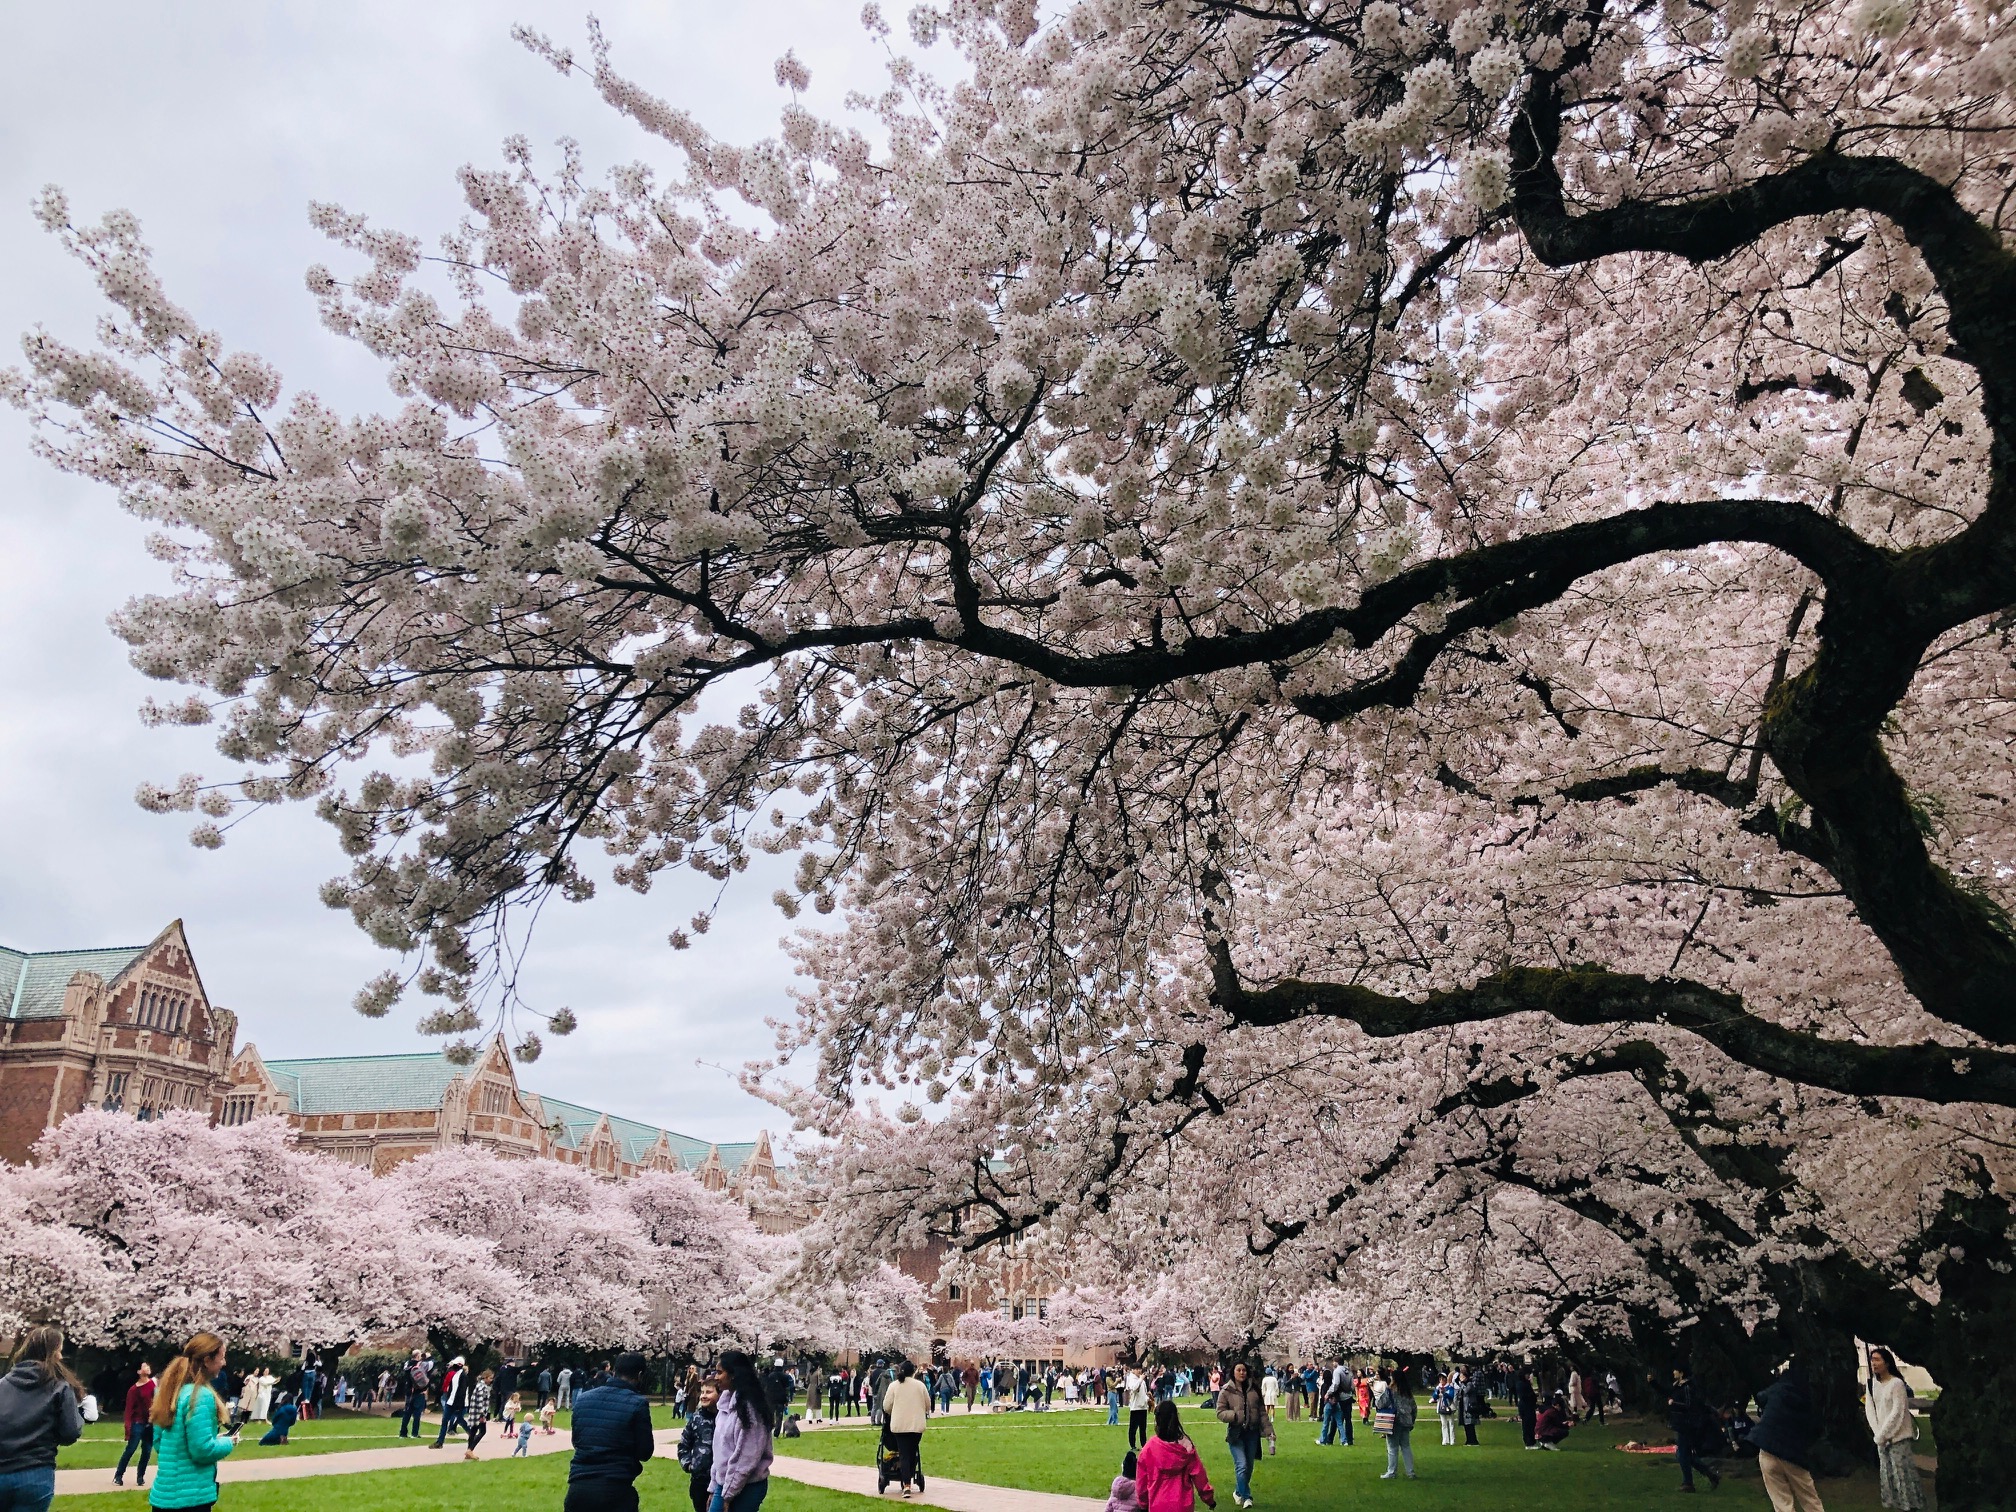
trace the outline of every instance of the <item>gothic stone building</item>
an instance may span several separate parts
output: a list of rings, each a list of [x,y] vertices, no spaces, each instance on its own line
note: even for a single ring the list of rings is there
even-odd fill
[[[228,1086],[237,1021],[231,1012],[210,1003],[178,920],[144,946],[34,953],[0,948],[0,1159],[23,1162],[41,1132],[89,1105],[127,1109],[142,1117],[180,1108],[215,1113]]]
[[[617,1177],[652,1169],[689,1170],[711,1189],[736,1192],[778,1185],[767,1133],[750,1143],[718,1145],[525,1090],[517,1082],[512,1058],[501,1036],[492,1039],[471,1065],[457,1066],[439,1052],[406,1055],[266,1060],[249,1044],[234,1058],[217,1119],[230,1126],[266,1114],[283,1114],[295,1125],[301,1143],[381,1174],[404,1159],[447,1145],[477,1142],[509,1155],[553,1159]]]
[[[20,1164],[43,1132],[88,1105],[127,1110],[145,1119],[170,1110],[195,1109],[228,1126],[266,1113],[287,1116],[303,1144],[381,1173],[411,1156],[448,1144],[478,1142],[509,1155],[555,1159],[617,1177],[649,1169],[686,1169],[710,1188],[745,1195],[778,1182],[767,1133],[748,1143],[714,1144],[521,1089],[503,1039],[494,1039],[470,1066],[457,1066],[440,1053],[264,1061],[254,1045],[235,1050],[236,1016],[210,1003],[178,920],[145,946],[34,953],[0,948],[0,1158]]]

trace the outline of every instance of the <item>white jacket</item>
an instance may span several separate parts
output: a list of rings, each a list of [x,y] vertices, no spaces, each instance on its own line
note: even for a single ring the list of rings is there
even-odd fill
[[[1916,1426],[1909,1408],[1909,1389],[1901,1378],[1894,1375],[1884,1380],[1870,1379],[1865,1400],[1865,1413],[1874,1440],[1878,1446],[1915,1438]]]
[[[886,1405],[889,1433],[922,1433],[927,1430],[930,1411],[930,1393],[922,1380],[914,1375],[908,1379],[895,1382],[887,1392]]]

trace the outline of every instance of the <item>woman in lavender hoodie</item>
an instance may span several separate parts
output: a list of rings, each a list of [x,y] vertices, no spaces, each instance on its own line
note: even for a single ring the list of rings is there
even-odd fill
[[[717,1381],[719,1392],[714,1440],[710,1512],[756,1512],[767,1494],[769,1469],[773,1458],[772,1438],[777,1425],[751,1356],[738,1351],[725,1351]]]

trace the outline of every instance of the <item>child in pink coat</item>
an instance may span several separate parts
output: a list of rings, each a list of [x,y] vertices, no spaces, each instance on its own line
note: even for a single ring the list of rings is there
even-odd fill
[[[1158,1404],[1155,1416],[1155,1434],[1139,1452],[1135,1487],[1142,1512],[1193,1512],[1198,1495],[1207,1507],[1216,1509],[1215,1493],[1195,1448],[1183,1433],[1179,1411],[1173,1401]]]

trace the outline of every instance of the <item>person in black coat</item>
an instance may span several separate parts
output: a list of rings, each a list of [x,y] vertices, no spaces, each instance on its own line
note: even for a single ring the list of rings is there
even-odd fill
[[[1820,1429],[1818,1414],[1802,1363],[1795,1355],[1771,1385],[1755,1394],[1762,1410],[1748,1438],[1758,1453],[1759,1471],[1775,1508],[1797,1508],[1801,1512],[1821,1512],[1822,1504],[1810,1471],[1811,1451]]]
[[[1534,1449],[1538,1447],[1536,1435],[1537,1402],[1530,1374],[1522,1366],[1512,1376],[1512,1395],[1514,1404],[1521,1423],[1522,1439],[1525,1448]]]
[[[1701,1428],[1704,1410],[1686,1366],[1677,1366],[1673,1372],[1673,1383],[1667,1394],[1668,1420],[1675,1437],[1677,1461],[1683,1478],[1682,1491],[1694,1491],[1693,1472],[1697,1467],[1710,1479],[1711,1486],[1719,1488],[1720,1474],[1699,1458],[1702,1437]]]
[[[564,1512],[638,1512],[635,1482],[655,1450],[650,1405],[642,1386],[647,1364],[642,1354],[626,1353],[615,1359],[609,1384],[590,1388],[574,1400],[571,1432],[573,1449]]]
[[[795,1384],[781,1357],[774,1359],[773,1366],[761,1377],[765,1395],[772,1410],[773,1418],[777,1423],[782,1424],[795,1394]]]
[[[520,1367],[516,1361],[506,1360],[498,1370],[494,1398],[493,1414],[498,1420],[502,1420],[507,1405],[517,1391],[520,1375]]]

